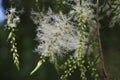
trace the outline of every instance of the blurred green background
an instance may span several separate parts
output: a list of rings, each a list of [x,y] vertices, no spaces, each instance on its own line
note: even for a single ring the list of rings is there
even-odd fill
[[[25,13],[21,15],[21,22],[18,26],[18,30],[16,33],[17,37],[16,37],[18,45],[19,58],[20,62],[20,70],[19,72],[14,64],[13,65],[12,55],[10,52],[10,45],[7,41],[8,33],[4,28],[3,26],[0,26],[0,80],[58,80],[58,76],[55,70],[53,65],[48,62],[44,63],[40,69],[33,75],[31,76],[29,75],[36,65],[38,60],[39,60],[39,56],[38,54],[34,52],[34,48],[36,47],[37,43],[35,40],[36,32],[36,26],[35,26],[30,18],[30,10],[34,2],[34,0],[21,0],[21,6],[24,6],[25,12]],[[119,73],[120,67],[120,30],[120,26],[116,26],[112,28],[105,27],[107,28],[101,28],[101,38],[103,50],[104,55],[105,63],[106,68],[111,80],[120,80],[120,71]],[[47,1],[46,5],[51,5],[52,3],[50,1],[52,0],[45,0]],[[7,0],[3,0],[5,1],[5,6],[9,5],[7,2]],[[16,3],[20,3],[20,1],[19,0],[15,0],[18,2]],[[41,0],[41,2],[44,2],[44,0]],[[74,79],[73,79],[71,80],[76,80]]]

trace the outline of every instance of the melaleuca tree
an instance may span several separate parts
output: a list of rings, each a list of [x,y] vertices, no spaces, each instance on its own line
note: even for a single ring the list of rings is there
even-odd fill
[[[31,8],[30,15],[31,20],[32,20],[36,27],[36,37],[35,39],[38,43],[33,51],[38,53],[40,57],[40,60],[39,60],[37,65],[30,74],[31,75],[37,71],[42,65],[44,62],[48,61],[54,66],[56,70],[60,80],[69,80],[72,75],[76,74],[76,71],[78,71],[77,74],[79,74],[79,80],[106,80],[107,78],[107,74],[105,69],[103,55],[101,43],[100,33],[99,29],[102,27],[113,27],[116,25],[120,25],[120,7],[118,7],[120,4],[119,0],[114,0],[116,1],[110,0],[60,0],[35,0],[34,3]],[[14,0],[9,0],[11,6],[7,9],[5,11],[5,18],[6,20],[5,25],[5,29],[9,31],[8,38],[8,40],[11,46],[11,54],[12,52],[14,62],[18,69],[19,69],[19,58],[17,47],[16,39],[17,35],[16,36],[17,26],[19,22],[20,24],[20,15],[25,13],[22,11],[15,9],[19,6],[16,4]],[[104,24],[105,17],[106,19],[107,24]],[[3,12],[2,15],[4,15]],[[111,19],[111,21],[108,20]],[[1,16],[1,11],[0,14]]]

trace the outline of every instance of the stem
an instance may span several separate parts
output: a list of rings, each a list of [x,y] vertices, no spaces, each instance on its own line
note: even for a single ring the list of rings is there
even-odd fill
[[[101,66],[102,72],[103,75],[102,80],[107,80],[107,74],[104,63],[103,53],[102,48],[100,35],[99,26],[99,0],[97,0],[96,7],[96,19],[97,25],[96,23],[97,29],[98,41],[99,49],[99,53]]]

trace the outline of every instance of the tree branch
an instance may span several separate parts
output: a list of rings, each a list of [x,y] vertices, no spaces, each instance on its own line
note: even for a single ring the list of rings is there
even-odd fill
[[[103,76],[102,75],[102,80],[106,80],[107,78],[107,74],[104,63],[103,53],[102,48],[100,35],[99,26],[99,0],[97,0],[96,5],[96,23],[97,21],[96,25],[97,29],[98,41],[99,49],[100,63]]]

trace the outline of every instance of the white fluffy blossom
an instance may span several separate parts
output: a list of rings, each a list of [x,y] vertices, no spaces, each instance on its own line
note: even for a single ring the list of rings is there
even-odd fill
[[[64,2],[65,3],[72,6],[73,10],[72,9],[69,13],[70,17],[72,15],[74,15],[74,19],[77,20],[78,19],[80,15],[85,16],[83,17],[87,20],[90,20],[96,17],[94,16],[93,12],[94,14],[94,10],[93,7],[94,9],[94,4],[89,0],[81,0],[81,6],[80,4],[80,0],[66,0],[68,1]],[[74,1],[74,4],[71,4],[73,3]],[[92,8],[91,9],[91,7],[92,7]],[[70,3],[70,2],[71,2],[71,3]]]
[[[7,12],[6,17],[7,21],[6,26],[12,27],[16,27],[17,25],[16,24],[20,22],[20,20],[19,16],[16,15],[16,8],[10,8]]]
[[[31,16],[34,22],[34,23],[38,25],[37,30],[37,40],[39,41],[39,45],[38,46],[35,50],[36,51],[42,55],[46,56],[50,56],[54,54],[51,53],[57,53],[58,56],[63,56],[64,52],[66,55],[69,51],[73,51],[77,49],[78,49],[79,45],[79,33],[80,31],[78,27],[76,26],[74,26],[67,21],[70,21],[66,19],[68,19],[67,16],[63,15],[62,13],[58,14],[55,14],[51,11],[53,10],[49,10],[47,14],[45,16],[43,13],[41,19],[40,16],[38,13],[33,12],[32,16]]]

